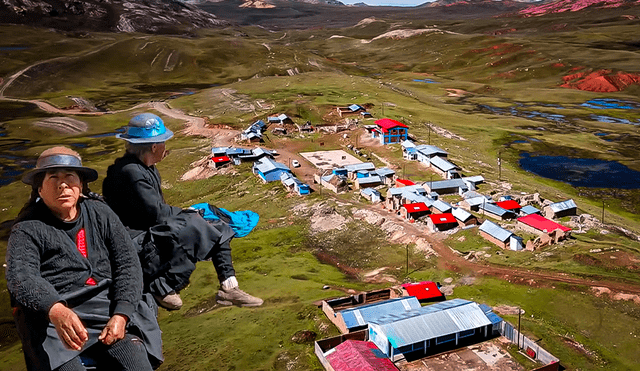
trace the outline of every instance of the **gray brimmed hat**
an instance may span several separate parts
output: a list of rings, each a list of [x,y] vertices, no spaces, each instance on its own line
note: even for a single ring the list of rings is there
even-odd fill
[[[98,174],[96,170],[82,166],[80,154],[66,147],[59,146],[46,149],[38,158],[35,168],[23,176],[22,181],[26,184],[33,185],[34,178],[37,174],[56,169],[63,169],[76,171],[82,178],[86,182],[90,182],[95,180],[98,178]]]
[[[148,113],[143,113],[132,118],[128,123],[126,133],[116,135],[117,138],[123,139],[131,143],[137,144],[148,143],[157,143],[164,142],[173,136],[173,132],[166,128],[161,118],[154,114]]]

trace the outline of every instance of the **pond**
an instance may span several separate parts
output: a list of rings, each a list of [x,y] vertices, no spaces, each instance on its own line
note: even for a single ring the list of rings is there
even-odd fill
[[[549,107],[557,109],[573,108],[610,109],[633,110],[640,110],[640,102],[618,100],[616,99],[603,98],[601,99],[595,99],[579,104],[566,107],[556,104],[534,103],[527,103],[515,102],[514,105],[506,107],[499,107],[483,104],[477,104],[477,110],[494,114],[520,117],[536,119],[543,119],[559,123],[566,123],[574,119],[586,118],[590,120],[606,123],[612,123],[632,125],[640,125],[640,119],[635,120],[615,117],[612,116],[591,114],[587,116],[577,117],[568,117],[564,115],[537,111],[533,107]]]
[[[525,170],[546,178],[568,183],[575,187],[606,188],[631,189],[640,189],[640,172],[631,169],[626,166],[614,161],[609,161],[594,159],[578,158],[574,158],[563,156],[558,156],[532,155],[528,153],[522,153],[519,162],[520,167]]]

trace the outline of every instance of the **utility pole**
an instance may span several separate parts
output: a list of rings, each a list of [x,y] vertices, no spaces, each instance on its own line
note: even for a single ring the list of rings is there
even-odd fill
[[[501,180],[501,151],[499,151],[498,154],[498,159],[499,175],[499,180]]]
[[[428,124],[426,124],[428,129],[428,145],[430,145],[431,130],[431,126]]]
[[[601,223],[604,224],[605,220],[604,221],[605,215],[605,201],[603,197],[602,204],[602,214]]]
[[[520,347],[521,329],[521,309],[519,306],[518,313],[518,338],[517,342],[518,350],[522,349]]]
[[[406,276],[408,276],[409,270],[409,245],[406,245]]]

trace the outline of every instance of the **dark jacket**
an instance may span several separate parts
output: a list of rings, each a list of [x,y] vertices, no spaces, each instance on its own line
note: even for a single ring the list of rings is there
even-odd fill
[[[74,241],[64,230],[63,222],[54,216],[41,200],[29,215],[13,227],[7,246],[7,285],[13,301],[21,311],[17,317],[25,322],[18,325],[28,365],[35,369],[54,368],[76,356],[78,352],[65,349],[48,318],[49,309],[57,302],[63,302],[80,316],[91,336],[85,347],[97,343],[97,336],[111,316],[121,313],[130,319],[129,325],[147,334],[140,334],[148,348],[158,360],[162,359],[160,332],[153,314],[155,309],[142,300],[142,276],[136,251],[127,231],[109,207],[100,201],[84,199],[79,202],[87,238],[87,259],[79,252]],[[90,276],[97,282],[97,286],[89,286],[85,283]],[[45,357],[49,364],[41,364]]]
[[[156,166],[147,166],[134,155],[126,154],[109,167],[103,185],[103,193],[105,200],[130,230],[131,235],[138,244],[138,251],[144,275],[145,288],[157,295],[163,296],[173,291],[178,291],[188,284],[190,275],[195,269],[196,262],[211,258],[221,281],[235,274],[232,264],[229,242],[236,232],[222,220],[206,222],[195,210],[185,210],[165,204],[161,186],[161,179]]]

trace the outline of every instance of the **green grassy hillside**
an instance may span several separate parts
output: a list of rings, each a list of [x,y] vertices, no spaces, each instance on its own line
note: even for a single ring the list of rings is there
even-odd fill
[[[522,152],[614,160],[640,172],[639,125],[598,122],[590,115],[601,115],[633,121],[640,120],[639,110],[595,109],[581,105],[594,98],[612,98],[637,102],[640,87],[632,85],[617,93],[598,93],[560,87],[563,76],[580,71],[607,69],[639,74],[637,48],[630,47],[636,24],[606,10],[600,17],[594,12],[530,18],[508,17],[473,21],[427,20],[405,22],[385,18],[343,29],[289,30],[274,32],[255,27],[202,31],[196,38],[119,34],[86,34],[81,37],[19,26],[0,26],[1,38],[23,48],[0,51],[1,89],[17,71],[28,69],[6,88],[3,95],[23,102],[0,100],[0,162],[7,173],[31,161],[45,148],[59,143],[73,147],[102,175],[92,188],[98,192],[107,166],[124,151],[122,142],[106,134],[124,126],[132,114],[146,110],[136,105],[163,99],[173,108],[208,119],[208,123],[240,129],[271,114],[286,113],[299,124],[309,120],[315,125],[336,124],[335,107],[368,103],[374,118],[389,117],[406,123],[419,143],[441,146],[466,175],[483,175],[487,181],[479,190],[484,193],[538,193],[551,200],[575,199],[580,211],[601,218],[603,198],[606,202],[605,221],[640,233],[640,190],[576,188],[523,171],[518,164]],[[216,275],[210,262],[200,262],[189,286],[181,293],[186,306],[178,312],[159,312],[167,360],[159,370],[321,370],[310,342],[297,342],[295,333],[311,331],[321,338],[338,334],[316,305],[319,300],[361,290],[388,287],[389,283],[366,283],[362,274],[381,267],[394,280],[452,280],[456,287],[452,296],[494,305],[522,306],[526,311],[522,327],[571,369],[633,370],[639,362],[640,313],[637,303],[596,294],[592,287],[550,282],[511,281],[509,277],[484,275],[463,266],[448,266],[442,257],[426,257],[414,247],[390,241],[382,230],[352,217],[353,211],[368,206],[352,193],[334,198],[317,192],[306,198],[288,195],[280,184],[264,185],[251,174],[249,163],[238,166],[235,173],[194,181],[179,181],[192,164],[210,151],[211,139],[181,135],[182,121],[166,118],[167,125],[178,134],[168,143],[172,154],[159,165],[168,202],[181,207],[207,201],[232,210],[252,209],[262,217],[254,233],[233,242],[234,260],[242,288],[265,299],[263,307],[252,309],[215,307]],[[613,282],[638,287],[639,242],[618,233],[604,233],[596,228],[563,244],[533,252],[502,251],[480,238],[475,230],[461,231],[442,242],[461,253],[485,251],[487,255],[479,264],[508,269],[520,268],[589,280]],[[34,125],[39,120],[66,114],[45,114],[26,100],[45,100],[59,107],[71,106],[73,97],[82,97],[109,115],[66,115],[89,124],[86,133],[67,134]],[[12,322],[6,289],[0,293],[0,369],[24,370],[22,356]],[[0,186],[1,257],[5,255],[9,226],[30,192],[19,181]],[[316,135],[279,138],[268,134],[265,146],[301,151],[342,148],[355,139]],[[413,180],[435,180],[433,174],[416,164],[404,162],[398,145],[367,148]],[[310,228],[313,209],[321,204],[348,219],[345,229],[316,233]],[[441,30],[403,38],[376,38],[386,32],[425,28]],[[427,122],[464,139],[447,138],[427,129]],[[563,120],[548,119],[549,115],[563,115]],[[498,155],[503,160],[499,178]],[[610,141],[595,133],[606,133]],[[0,287],[6,286],[2,272]]]

